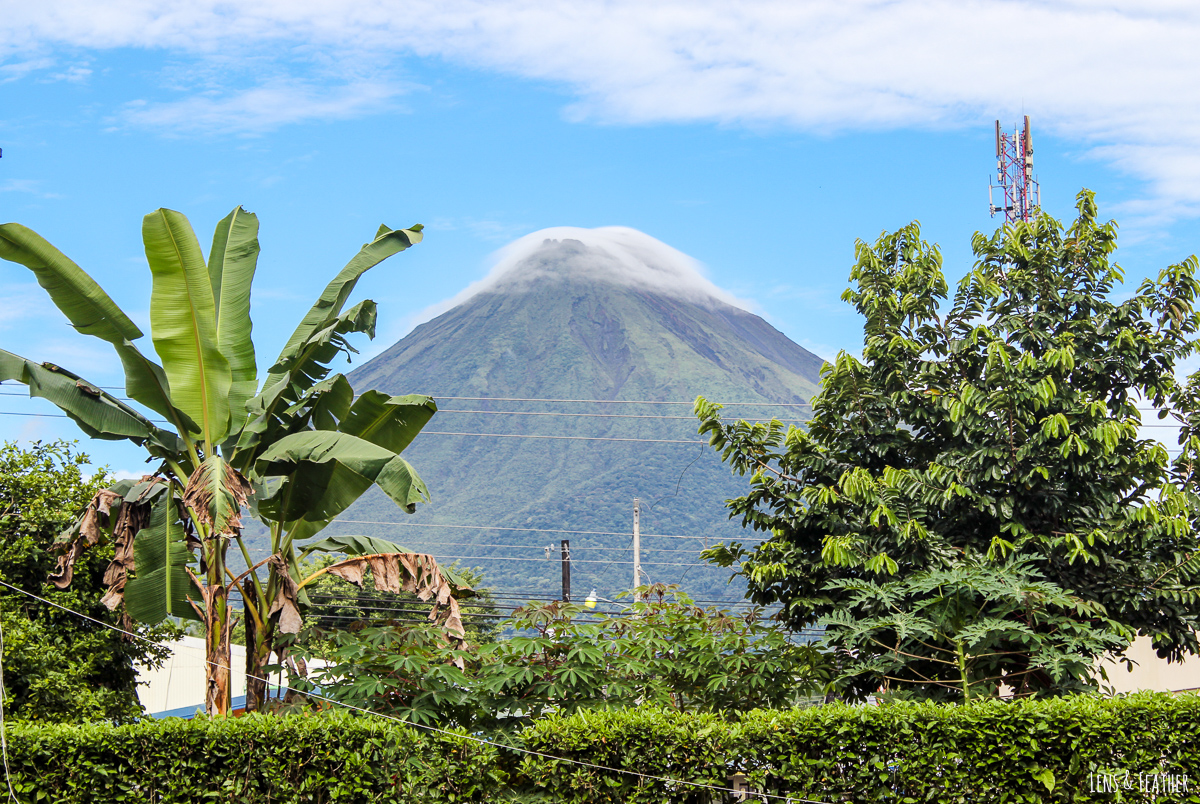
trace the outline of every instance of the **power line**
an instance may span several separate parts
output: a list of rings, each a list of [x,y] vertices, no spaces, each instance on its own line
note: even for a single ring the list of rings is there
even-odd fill
[[[578,535],[615,536],[631,536],[630,531],[611,532],[500,526],[457,525],[453,524],[418,523],[388,521],[337,519],[329,524],[347,524],[391,525],[395,526],[479,530],[513,531]],[[703,540],[708,537],[658,534],[642,534],[642,538],[687,539]],[[749,537],[738,541],[766,541],[766,538]]]
[[[694,422],[698,421],[697,416],[680,416],[629,414],[564,412],[530,411],[495,411],[439,408],[438,413],[454,413],[500,415],[575,417],[637,419],[664,420],[681,420]],[[788,419],[779,421],[800,422],[806,422],[808,419]]]
[[[695,401],[627,400],[567,399],[539,398],[477,397],[455,396],[445,396],[430,394],[424,394],[436,399],[467,401],[502,402],[533,402],[595,404],[617,404],[678,405],[694,406]],[[741,405],[779,407],[810,407],[810,402],[790,403],[783,403],[759,401],[719,402],[723,406]],[[102,386],[94,386],[103,390],[125,391],[125,386]],[[10,385],[18,385],[21,383],[10,383]]]
[[[694,422],[698,421],[696,416],[657,415],[641,414],[625,414],[593,412],[531,411],[498,411],[446,408],[439,408],[437,414],[467,414],[566,417],[589,418],[605,418],[651,420],[673,420]],[[0,396],[29,398],[27,394],[0,391]],[[784,422],[804,423],[808,419],[775,419]],[[126,402],[137,402],[129,397],[114,396],[113,398]]]
[[[410,549],[427,547],[461,547],[511,549],[521,549],[542,551],[546,550],[547,545],[531,545],[507,543],[487,543],[439,542],[427,544],[419,542],[406,542],[403,546]],[[571,546],[571,553],[583,551],[626,551],[629,547],[611,546]],[[678,549],[646,548],[645,552],[652,553],[677,553],[696,554],[700,551],[693,549]],[[257,552],[269,551],[271,548],[249,548]],[[559,545],[549,545],[554,553],[561,549]]]
[[[625,442],[648,443],[699,444],[707,444],[708,441],[690,440],[649,439],[614,437],[560,436],[548,435],[512,434],[429,431],[421,431],[420,435],[470,436],[481,437],[516,438],[564,440],[612,441]]]
[[[418,435],[468,436],[483,437],[514,438],[560,440],[578,440],[616,442],[689,444],[706,444],[706,441],[692,440],[651,439],[612,437],[558,436],[548,435],[513,434],[454,432],[422,431]],[[0,411],[0,415],[48,418],[71,418],[65,414],[27,413]],[[164,420],[150,419],[151,423],[170,424]]]
[[[649,400],[600,400],[578,399],[556,399],[480,397],[447,396],[431,395],[435,399],[471,401],[536,402],[567,403],[598,404],[635,404],[658,405],[681,405],[694,406],[695,401],[680,402]],[[742,405],[751,405],[777,407],[811,407],[810,403],[806,402],[796,403],[783,403],[747,401],[743,402],[731,402],[717,403],[723,406]]]
[[[440,560],[500,561],[523,562],[545,562],[546,558],[527,558],[503,556],[458,555],[433,553],[434,557]],[[602,559],[591,560],[587,559],[572,560],[572,564],[608,564],[631,565],[634,561],[606,561]],[[689,566],[708,563],[703,561],[687,562],[666,562],[640,561],[644,565],[671,566]]]

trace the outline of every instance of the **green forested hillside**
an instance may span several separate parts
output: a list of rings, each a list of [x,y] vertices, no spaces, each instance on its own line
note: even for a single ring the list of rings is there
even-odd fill
[[[562,581],[557,551],[548,560],[543,547],[571,539],[575,594],[610,597],[632,585],[631,540],[633,498],[642,499],[643,564],[650,580],[680,582],[697,598],[739,598],[740,590],[727,587],[728,572],[697,563],[699,550],[712,541],[740,537],[741,527],[727,521],[723,500],[741,493],[746,479],[730,476],[711,449],[700,441],[689,403],[698,395],[736,403],[781,403],[785,406],[739,404],[731,410],[748,418],[804,419],[822,361],[786,338],[759,317],[689,289],[684,292],[608,280],[595,272],[597,247],[567,240],[547,242],[511,270],[515,279],[536,268],[536,281],[501,282],[424,325],[349,375],[358,392],[372,387],[392,394],[423,393],[437,397],[441,410],[405,454],[430,486],[434,501],[408,517],[381,495],[365,498],[332,526],[334,533],[369,533],[483,568],[490,583],[501,591],[556,594]],[[554,530],[597,531],[603,535],[549,533]],[[523,400],[602,400],[587,403]]]

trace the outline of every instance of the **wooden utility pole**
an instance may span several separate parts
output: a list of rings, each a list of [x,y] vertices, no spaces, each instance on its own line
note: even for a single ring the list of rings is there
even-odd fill
[[[640,500],[634,497],[633,506],[633,588],[636,589],[641,583],[641,576],[640,551],[641,544],[640,529]]]
[[[569,540],[563,539],[561,543],[562,586],[562,602],[567,603],[571,602],[570,548]]]

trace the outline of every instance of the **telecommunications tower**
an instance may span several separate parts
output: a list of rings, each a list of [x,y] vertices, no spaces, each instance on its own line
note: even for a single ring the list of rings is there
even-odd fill
[[[1036,214],[1040,205],[1040,187],[1033,173],[1033,153],[1029,115],[1025,115],[1023,129],[1019,132],[1014,130],[1012,134],[1002,131],[999,120],[996,121],[996,150],[998,183],[994,185],[989,181],[989,213],[994,217],[997,212],[1004,212],[1006,224],[1018,221],[1030,221]],[[996,205],[996,193],[1002,191],[1002,201],[1000,205]]]

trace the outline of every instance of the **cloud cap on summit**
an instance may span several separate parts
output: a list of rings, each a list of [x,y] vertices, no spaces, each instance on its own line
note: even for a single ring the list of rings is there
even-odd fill
[[[496,252],[488,275],[438,307],[445,311],[480,293],[527,292],[548,281],[584,279],[634,287],[699,303],[710,303],[715,300],[743,309],[753,309],[754,305],[718,287],[705,276],[703,263],[643,232],[629,227],[615,226],[592,228],[562,226],[543,229],[521,237]]]

